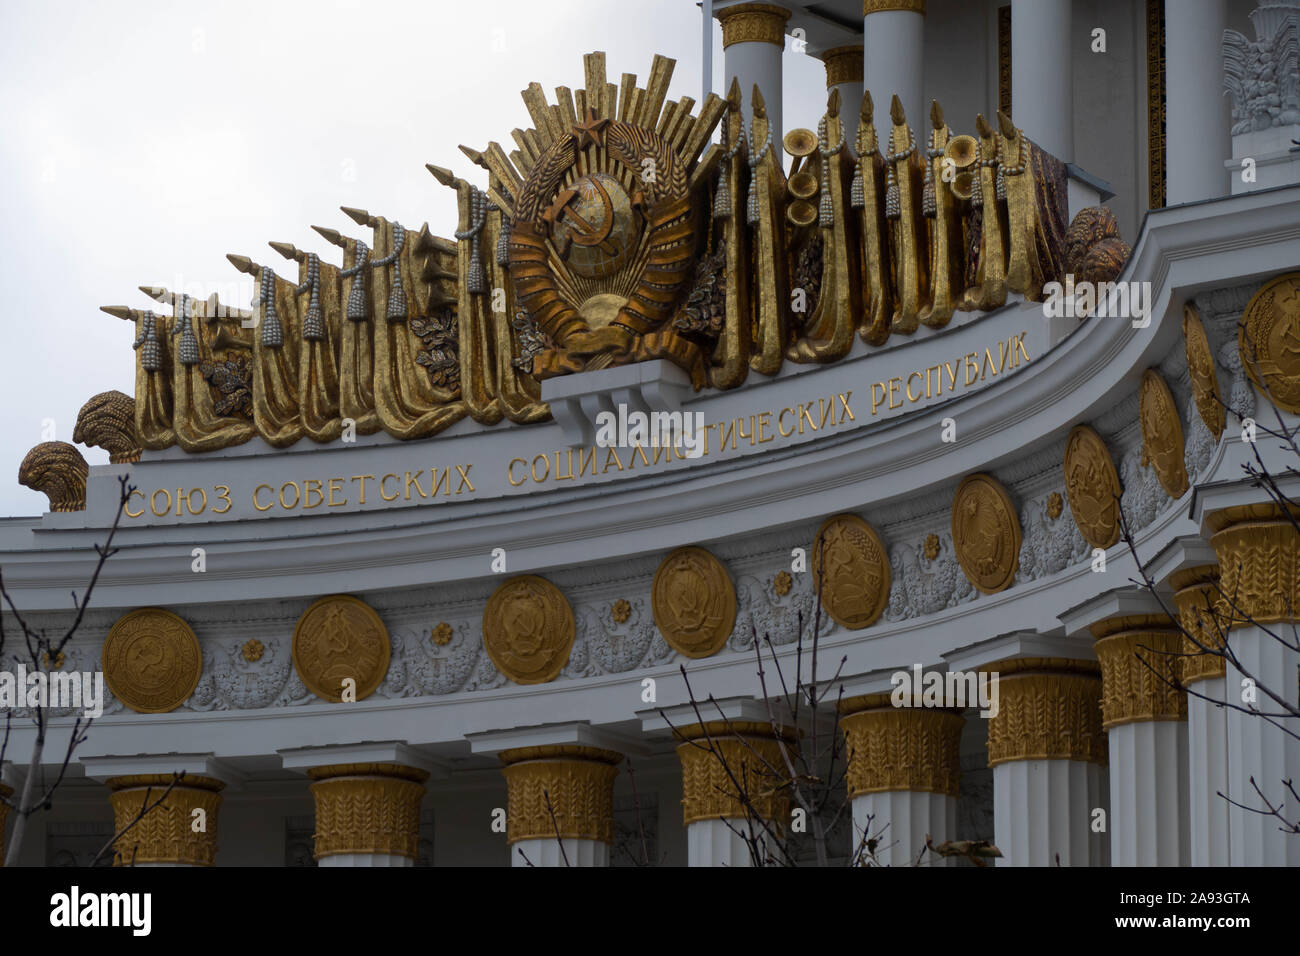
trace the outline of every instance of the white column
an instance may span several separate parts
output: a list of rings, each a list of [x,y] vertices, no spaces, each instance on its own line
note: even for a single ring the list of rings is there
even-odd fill
[[[876,129],[888,131],[892,126],[889,113],[892,95],[897,93],[905,111],[907,121],[917,133],[920,142],[928,115],[923,94],[923,53],[925,10],[925,0],[864,0],[864,86],[873,96]]]
[[[687,825],[688,865],[695,867],[747,867],[753,865],[753,858],[749,848],[745,820],[706,819],[695,821]]]
[[[1194,866],[1227,866],[1230,862],[1229,852],[1228,803],[1223,794],[1228,794],[1227,710],[1203,698],[1223,701],[1226,685],[1224,677],[1216,677],[1189,684],[1188,709],[1188,748],[1190,864]]]
[[[1188,744],[1186,693],[1173,684],[1184,654],[1184,636],[1172,619],[1162,614],[1137,614],[1103,620],[1091,625],[1095,650],[1102,667],[1102,719],[1108,738],[1110,790],[1109,828],[1112,866],[1184,866],[1188,864],[1189,819]]]
[[[1016,659],[989,665],[985,669],[998,675],[999,705],[988,726],[988,754],[994,782],[994,843],[1001,853],[998,866],[1105,866],[1108,862],[1107,835],[1095,829],[1099,811],[1108,812],[1106,744],[1100,713],[1101,681],[1096,662],[1055,659]]]
[[[716,10],[715,15],[722,27],[724,56],[725,89],[729,90],[733,80],[738,80],[742,97],[742,108],[747,132],[752,121],[752,89],[757,84],[763,97],[772,135],[773,147],[778,157],[783,155],[781,145],[784,130],[782,121],[784,28],[790,12],[782,7],[766,3],[743,3]]]
[[[925,851],[927,834],[936,845],[956,836],[957,799],[946,794],[912,791],[887,791],[859,796],[852,800],[852,813],[855,835],[867,833],[879,841],[875,859],[880,865],[906,867],[916,865],[918,860],[922,866],[948,866],[952,860]]]
[[[1063,162],[1073,162],[1074,158],[1071,46],[1071,0],[1012,0],[1012,107],[1014,124],[1023,130],[1031,140]]]
[[[858,126],[864,87],[863,82],[863,45],[850,45],[832,48],[819,54],[825,65],[828,97],[832,90],[838,90],[841,102],[840,115],[843,124],[845,140],[849,144],[854,144]]]
[[[1230,154],[1228,115],[1223,89],[1222,42],[1226,21],[1226,0],[1180,0],[1166,5],[1165,25],[1166,93],[1165,140],[1166,146],[1166,203],[1172,205],[1222,196],[1230,191],[1223,164]]]
[[[515,842],[511,847],[512,866],[557,867],[605,867],[609,865],[609,844],[603,841],[581,838],[565,838],[562,842],[552,837],[522,839]]]
[[[994,842],[1002,854],[997,866],[1103,866],[1108,863],[1108,846],[1104,835],[1093,831],[1094,810],[1107,808],[1108,800],[1106,768],[1092,762],[1055,759],[1031,759],[1004,762],[994,767]]]
[[[1265,802],[1281,808],[1284,820],[1293,823],[1300,819],[1300,808],[1283,782],[1290,779],[1300,791],[1300,743],[1259,715],[1229,709],[1227,714],[1228,792],[1233,801],[1252,808],[1265,809]],[[1300,658],[1277,639],[1294,640],[1290,624],[1269,624],[1278,637],[1269,636],[1261,627],[1251,626],[1233,630],[1228,640],[1243,670],[1228,664],[1225,691],[1243,706],[1243,690],[1248,688],[1246,674],[1279,694],[1284,694],[1293,707],[1297,705],[1296,673]],[[1300,866],[1300,841],[1280,831],[1283,822],[1270,814],[1228,806],[1230,865],[1234,866]],[[1279,714],[1280,706],[1259,690],[1255,707],[1262,713]],[[1294,731],[1297,723],[1293,717],[1273,718]]]
[[[1182,721],[1153,720],[1129,723],[1109,728],[1111,857],[1113,866],[1184,866],[1188,864],[1188,744],[1186,728]]]
[[[394,854],[376,853],[339,853],[319,858],[318,866],[323,867],[413,867],[415,863],[414,859]]]
[[[840,720],[847,747],[847,782],[852,803],[853,831],[849,852],[857,854],[867,839],[876,841],[876,863],[895,866],[913,866],[922,855],[927,835],[935,845],[956,839],[956,808],[960,779],[959,747],[964,718],[951,710],[893,705],[890,694],[879,694],[845,701],[841,706],[848,713]],[[947,860],[926,852],[922,861],[928,865],[947,865]]]

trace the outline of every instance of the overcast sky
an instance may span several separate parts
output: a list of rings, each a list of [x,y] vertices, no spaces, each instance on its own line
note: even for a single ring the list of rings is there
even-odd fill
[[[357,206],[448,237],[455,229],[455,195],[427,174],[425,162],[446,166],[477,183],[486,179],[456,148],[461,142],[480,149],[493,139],[512,149],[510,129],[531,125],[518,92],[537,80],[552,99],[555,86],[583,86],[583,53],[606,50],[610,78],[632,71],[643,82],[655,52],[678,60],[669,98],[701,95],[700,10],[691,0],[473,0],[465,3],[320,0],[210,3],[0,0],[0,282],[4,291],[3,375],[0,379],[0,516],[45,512],[46,498],[17,484],[18,464],[52,419],[55,439],[70,442],[78,408],[92,395],[111,388],[133,393],[133,328],[98,310],[101,305],[149,306],[138,285],[232,289],[243,280],[241,307],[249,305],[253,286],[224,259],[230,251],[287,267],[266,241],[287,241],[337,262],[337,252],[309,228],[313,223],[363,235],[337,206]],[[786,46],[784,126],[815,126],[826,101],[822,64]],[[714,89],[722,85],[721,41],[715,24]],[[105,451],[82,449],[91,465],[108,462]]]

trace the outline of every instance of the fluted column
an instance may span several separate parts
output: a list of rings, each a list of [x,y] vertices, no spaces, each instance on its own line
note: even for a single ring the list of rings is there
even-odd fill
[[[741,721],[716,721],[681,727],[676,734],[683,742],[676,748],[682,767],[683,797],[683,823],[687,830],[688,866],[746,866],[783,862],[778,844],[788,825],[790,803],[782,784],[788,777],[781,740],[774,736],[770,724]],[[733,782],[741,781],[748,806]]]
[[[210,777],[186,774],[157,805],[153,806],[172,782],[172,774],[136,774],[112,777],[106,781],[114,814],[114,833],[121,832],[147,807],[151,807],[117,841],[114,847],[114,866],[213,866],[217,849],[218,815],[224,782]]]
[[[847,743],[847,782],[852,805],[853,829],[851,852],[856,854],[864,838],[879,840],[875,858],[883,865],[912,866],[920,859],[923,865],[946,866],[949,860],[924,852],[927,834],[936,845],[956,837],[956,812],[960,778],[959,742],[964,718],[950,710],[892,706],[889,694],[876,694],[843,702],[841,724]]]
[[[836,46],[819,54],[825,65],[827,91],[838,90],[840,94],[840,116],[843,124],[845,141],[850,144],[855,143],[864,88],[864,58],[863,45]]]
[[[864,30],[864,88],[872,93],[876,128],[888,131],[892,126],[889,114],[892,95],[897,94],[905,110],[907,121],[916,133],[919,142],[928,115],[923,98],[923,57],[925,0],[863,0]]]
[[[756,83],[762,94],[769,122],[775,154],[780,158],[783,132],[782,117],[783,84],[782,59],[784,48],[785,25],[791,15],[786,8],[768,3],[744,3],[717,10],[715,16],[721,24],[723,40],[725,81],[724,89],[729,89],[734,78],[739,81],[746,132],[752,123],[752,90]]]
[[[1073,112],[1073,74],[1071,66],[1071,0],[1012,0],[1012,108],[1016,125],[1024,130],[1029,138],[1063,162],[1074,161]]]
[[[1106,736],[1102,729],[1100,703],[1102,683],[1098,666],[1090,662],[1052,658],[1005,661],[985,668],[999,675],[999,705],[997,714],[989,718],[988,753],[994,779],[994,842],[1002,854],[998,866],[1104,866],[1110,861],[1106,832],[1094,832],[1095,810],[1108,808]]]
[[[420,807],[429,773],[423,769],[389,763],[359,763],[320,766],[307,769],[315,807],[315,857],[321,867],[414,867],[418,852]]]
[[[1228,803],[1222,795],[1228,793],[1227,710],[1215,704],[1225,699],[1225,663],[1224,658],[1202,652],[1202,648],[1218,648],[1220,643],[1214,608],[1219,569],[1214,564],[1179,570],[1170,579],[1182,629],[1197,640],[1185,639],[1185,655],[1180,662],[1183,685],[1187,687],[1189,810],[1189,863],[1194,866],[1227,866],[1229,862]]]
[[[1220,613],[1231,622],[1228,641],[1239,666],[1228,662],[1224,694],[1239,707],[1247,707],[1252,683],[1282,696],[1293,709],[1299,705],[1296,676],[1300,656],[1283,642],[1295,642],[1293,625],[1300,613],[1300,535],[1293,522],[1272,504],[1228,508],[1210,515],[1211,543],[1220,561],[1222,594],[1231,598],[1236,607],[1220,604]],[[1226,713],[1228,795],[1234,802],[1262,810],[1269,804],[1281,808],[1286,821],[1300,820],[1300,810],[1284,781],[1291,780],[1300,790],[1300,745],[1266,717],[1233,708]],[[1229,805],[1229,858],[1233,866],[1300,866],[1300,843],[1278,830],[1283,823],[1274,816]],[[1254,708],[1294,731],[1296,719],[1282,714],[1283,708],[1258,688]]]
[[[1109,749],[1111,862],[1116,866],[1182,866],[1188,863],[1189,800],[1188,795],[1188,750],[1186,693],[1171,686],[1167,679],[1183,650],[1183,637],[1169,618],[1156,615],[1138,615],[1107,619],[1091,626],[1097,655],[1102,667],[1102,715]]]
[[[9,807],[4,802],[0,802],[0,867],[3,867],[6,850],[6,826]],[[14,789],[0,782],[0,799],[7,800],[14,794]]]
[[[511,748],[500,752],[508,792],[507,835],[513,866],[608,866],[610,846],[614,835],[613,808],[613,786],[622,753],[595,747],[574,745],[548,745]]]
[[[1229,128],[1223,91],[1222,40],[1227,21],[1226,0],[1182,0],[1166,6],[1165,23],[1166,99],[1165,109],[1166,199],[1168,206],[1222,196],[1230,191],[1223,163],[1230,154]]]

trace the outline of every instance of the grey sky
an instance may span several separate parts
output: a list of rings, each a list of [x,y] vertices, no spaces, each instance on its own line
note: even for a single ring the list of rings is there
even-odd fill
[[[362,234],[337,206],[358,206],[449,237],[456,226],[454,197],[423,168],[430,161],[481,183],[484,177],[456,148],[510,142],[510,129],[530,125],[518,92],[537,80],[552,98],[555,86],[581,87],[583,53],[606,50],[610,76],[632,71],[643,81],[655,52],[678,60],[670,97],[700,96],[700,11],[690,0],[476,0],[470,3],[339,0],[197,3],[0,0],[0,211],[0,282],[5,291],[3,375],[0,379],[0,514],[35,514],[46,510],[46,498],[17,484],[18,465],[52,419],[56,439],[70,442],[77,411],[90,396],[107,388],[133,392],[133,329],[97,309],[105,304],[149,305],[138,285],[225,290],[244,280],[241,306],[248,306],[253,287],[224,258],[229,251],[280,264],[267,240],[288,241],[337,262],[337,252],[309,228],[313,223]],[[785,127],[815,126],[826,101],[821,61],[789,50],[785,54]],[[715,29],[714,89],[722,84],[722,45]],[[93,466],[108,461],[102,449],[81,449]]]

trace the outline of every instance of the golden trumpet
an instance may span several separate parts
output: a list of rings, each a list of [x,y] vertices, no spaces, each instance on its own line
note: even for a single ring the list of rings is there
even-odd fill
[[[790,155],[796,157],[805,157],[810,155],[817,149],[818,143],[816,133],[806,128],[795,128],[786,133],[783,139],[784,150]]]
[[[792,173],[787,182],[787,189],[790,195],[799,200],[809,200],[817,194],[819,187],[816,175],[807,169]]]
[[[951,190],[956,197],[963,200],[968,200],[971,198],[975,184],[974,174],[971,171],[967,170],[961,172],[956,175],[950,185]]]
[[[963,169],[978,161],[978,141],[971,135],[958,135],[950,139],[944,148],[944,158],[950,160],[958,169]]]
[[[817,208],[811,203],[805,200],[799,199],[789,204],[786,211],[787,220],[792,224],[798,227],[810,226],[817,221],[818,215]]]

